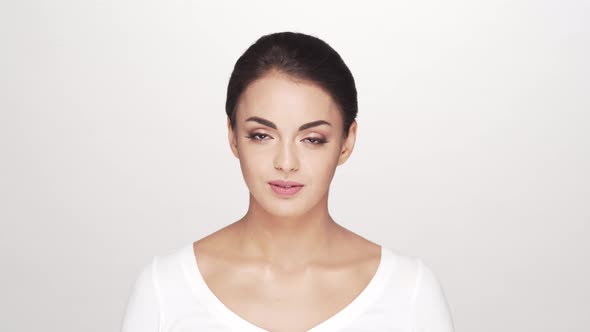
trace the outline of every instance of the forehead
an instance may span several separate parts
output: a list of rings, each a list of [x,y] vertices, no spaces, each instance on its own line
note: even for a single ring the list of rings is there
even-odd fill
[[[319,120],[325,120],[336,126],[341,126],[341,117],[336,104],[328,93],[317,85],[311,82],[297,79],[282,73],[271,72],[250,84],[243,93],[238,104],[236,118],[241,122],[252,116],[259,116],[275,122],[279,127],[298,126],[303,123]]]

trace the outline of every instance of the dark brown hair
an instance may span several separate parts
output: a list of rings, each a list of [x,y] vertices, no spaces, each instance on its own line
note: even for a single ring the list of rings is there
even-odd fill
[[[271,70],[276,70],[294,77],[315,83],[329,93],[339,107],[343,120],[344,138],[348,135],[350,126],[356,118],[358,110],[357,95],[354,79],[352,74],[338,53],[330,46],[319,38],[301,33],[289,32],[281,32],[263,36],[250,46],[236,62],[228,84],[226,102],[226,112],[234,129],[235,127],[236,106],[242,93],[250,83],[260,78]]]

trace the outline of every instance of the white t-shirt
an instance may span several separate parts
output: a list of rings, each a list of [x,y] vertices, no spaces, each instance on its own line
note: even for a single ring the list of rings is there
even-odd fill
[[[165,255],[156,256],[143,268],[136,281],[130,297],[122,324],[122,332],[177,332],[218,331],[223,332],[236,331],[263,332],[267,331],[247,321],[228,309],[207,286],[199,271],[192,243]],[[309,330],[311,332],[326,332],[330,331],[353,332],[387,331],[396,332],[453,332],[453,323],[443,290],[434,274],[419,258],[398,254],[381,246],[381,259],[376,273],[367,286],[350,304],[330,318]]]

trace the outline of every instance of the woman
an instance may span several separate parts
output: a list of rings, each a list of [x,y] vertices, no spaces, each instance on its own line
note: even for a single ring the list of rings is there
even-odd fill
[[[354,147],[356,135],[357,96],[353,76],[336,51],[319,39],[303,34],[286,32],[263,36],[240,57],[235,66],[228,85],[226,107],[229,144],[234,155],[239,159],[244,179],[250,193],[248,211],[241,219],[206,237],[166,255],[156,256],[138,276],[121,329],[125,332],[188,331],[453,331],[452,322],[442,289],[432,272],[420,259],[402,255],[376,244],[340,226],[331,218],[328,208],[329,187],[336,168],[348,159]]]

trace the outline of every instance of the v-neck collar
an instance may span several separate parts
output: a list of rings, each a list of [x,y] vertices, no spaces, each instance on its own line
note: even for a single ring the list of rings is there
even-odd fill
[[[393,269],[392,253],[387,249],[381,246],[380,262],[375,273],[365,288],[349,304],[332,316],[308,330],[307,332],[324,332],[337,330],[347,325],[366,310],[368,306],[375,302],[381,294]],[[195,294],[207,307],[221,322],[233,330],[237,331],[258,332],[270,332],[255,325],[229,309],[211,290],[206,283],[198,267],[197,261],[192,242],[185,247],[183,258],[185,271],[188,283]]]

